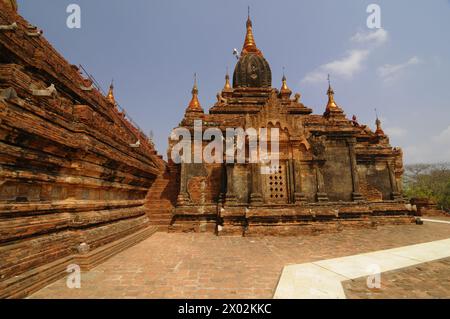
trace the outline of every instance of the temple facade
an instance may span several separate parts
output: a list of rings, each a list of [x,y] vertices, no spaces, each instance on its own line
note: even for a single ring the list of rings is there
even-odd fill
[[[328,102],[323,105],[323,115],[312,114],[312,110],[302,103],[300,93],[293,94],[284,75],[279,89],[273,87],[270,65],[256,45],[253,33],[251,17],[247,20],[245,41],[234,71],[232,85],[227,73],[224,88],[217,94],[217,101],[206,113],[199,102],[197,83],[192,90],[192,99],[178,128],[186,128],[194,134],[195,121],[201,120],[203,132],[211,128],[219,128],[225,137],[227,128],[254,128],[259,132],[264,128],[278,128],[279,164],[264,171],[266,164],[251,162],[247,151],[245,162],[227,163],[225,151],[223,163],[174,163],[170,158],[177,141],[169,138],[169,165],[178,184],[176,203],[172,211],[171,231],[211,231],[221,235],[288,235],[309,234],[324,231],[337,231],[345,227],[372,227],[386,223],[412,223],[410,207],[402,198],[402,150],[390,145],[388,136],[383,132],[380,120],[376,120],[376,132],[372,131],[368,126],[359,124],[355,116],[351,119],[347,118],[342,107],[335,100],[335,94],[330,84],[327,91]],[[258,133],[258,141],[265,139],[271,139]],[[249,138],[244,146],[249,149]],[[196,141],[192,140],[192,150]]]

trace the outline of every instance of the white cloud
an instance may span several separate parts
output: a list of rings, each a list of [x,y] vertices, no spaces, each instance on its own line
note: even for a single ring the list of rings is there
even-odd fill
[[[380,28],[375,31],[363,32],[358,32],[353,36],[352,36],[350,40],[355,43],[356,43],[367,44],[365,43],[371,44],[380,45],[384,43],[388,40],[388,32],[384,29]]]
[[[346,56],[340,59],[330,62],[319,67],[315,70],[307,74],[301,82],[308,83],[316,83],[321,82],[326,80],[328,74],[344,78],[349,79],[351,78],[363,68],[363,63],[367,58],[369,54],[369,50],[353,50],[348,52]]]
[[[363,48],[353,49],[349,50],[344,57],[335,60],[317,67],[316,69],[306,74],[301,83],[316,83],[323,82],[327,79],[327,74],[331,74],[334,76],[346,79],[350,79],[364,68],[364,63],[373,49],[378,46],[386,42],[388,38],[388,32],[383,29],[377,29],[376,31],[358,32],[350,38],[351,43],[362,44]]]
[[[385,81],[389,81],[392,80],[405,69],[411,66],[419,64],[421,62],[419,58],[416,56],[414,56],[407,61],[403,63],[394,65],[390,64],[386,64],[378,68],[377,72],[380,77]]]
[[[355,73],[361,70],[363,61],[368,57],[369,51],[367,50],[354,50],[349,52],[348,56],[342,59],[334,61],[329,63],[324,66],[325,69],[330,71],[334,74],[341,75],[345,77],[352,77],[354,73]]]

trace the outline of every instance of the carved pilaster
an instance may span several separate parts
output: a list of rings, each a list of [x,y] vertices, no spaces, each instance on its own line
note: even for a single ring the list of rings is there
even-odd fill
[[[355,147],[356,141],[352,139],[348,141],[349,154],[350,160],[350,166],[352,181],[353,192],[352,193],[352,200],[355,201],[362,201],[365,199],[364,198],[360,192],[360,185],[358,172],[357,167],[356,154]]]
[[[391,199],[394,200],[403,200],[402,195],[399,191],[399,190],[396,178],[395,177],[394,165],[391,163],[387,163],[387,166],[389,173],[391,188]]]
[[[190,203],[191,201],[189,195],[187,191],[187,186],[186,165],[185,163],[181,163],[180,176],[180,189],[179,194],[177,198],[177,204],[178,206],[182,206]]]
[[[227,186],[227,191],[225,197],[225,204],[229,206],[235,205],[237,203],[237,199],[235,194],[234,191],[234,183],[233,178],[234,164],[227,164],[226,166]]]
[[[323,202],[328,201],[328,196],[324,189],[325,189],[325,187],[322,173],[319,167],[319,164],[315,164],[315,170],[317,189],[316,196],[316,200],[319,202]]]
[[[294,175],[294,203],[297,204],[303,203],[307,201],[307,200],[306,196],[302,190],[301,172],[301,168],[299,162],[293,159],[292,164]]]
[[[251,184],[252,186],[250,198],[250,205],[255,206],[263,204],[263,198],[261,190],[261,169],[259,164],[249,164],[252,166],[251,175],[252,182]]]

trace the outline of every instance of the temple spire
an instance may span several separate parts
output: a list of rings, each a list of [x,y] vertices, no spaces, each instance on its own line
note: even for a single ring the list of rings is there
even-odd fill
[[[281,91],[290,91],[289,87],[287,85],[287,80],[285,74],[285,69],[283,66],[283,71],[282,84]]]
[[[289,90],[288,86],[287,85],[287,81],[285,76],[283,74],[282,81],[282,85],[281,90]]]
[[[191,92],[192,94],[192,98],[188,106],[187,111],[196,112],[203,112],[203,110],[198,99],[198,93],[197,80],[197,76],[195,72],[194,77],[194,85]]]
[[[245,40],[241,55],[243,55],[249,53],[262,54],[260,50],[256,47],[256,44],[254,38],[252,27],[252,22],[250,16],[250,7],[248,7],[248,16],[246,24],[246,28],[247,28]]]
[[[292,93],[292,92],[289,88],[287,84],[287,81],[284,70],[285,69],[283,66],[283,71],[282,84],[280,92],[281,97],[284,98],[289,98]]]
[[[326,109],[328,111],[339,108],[334,99],[334,91],[331,86],[330,76],[328,73],[328,84],[329,84],[327,92],[328,97],[328,101]]]
[[[114,86],[113,82],[114,80],[111,81],[111,82],[107,96],[106,96],[108,100],[111,104],[116,105],[116,103],[114,95]]]
[[[381,126],[381,120],[379,119],[377,110],[375,107],[376,119],[375,123],[376,125],[376,130],[375,134],[379,136],[384,136],[385,134]]]
[[[227,67],[225,79],[225,84],[223,90],[226,91],[231,90],[230,78],[229,74],[228,67]]]
[[[328,100],[325,113],[324,112],[324,116],[328,117],[332,117],[335,119],[340,119],[344,120],[345,119],[345,115],[343,111],[337,104],[335,101],[334,96],[334,91],[332,87],[331,86],[330,75],[328,75],[328,91],[327,89]]]

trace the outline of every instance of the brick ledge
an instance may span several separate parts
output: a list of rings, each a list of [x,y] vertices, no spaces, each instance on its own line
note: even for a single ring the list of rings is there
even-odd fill
[[[68,265],[73,264],[78,264],[82,271],[87,271],[97,266],[113,256],[153,235],[159,229],[154,226],[150,226],[123,238],[95,249],[85,254],[78,254],[65,257],[48,264],[32,269],[22,274],[9,279],[0,283],[0,298],[13,298],[15,299],[24,298],[58,280],[62,278],[67,274],[66,270]]]

